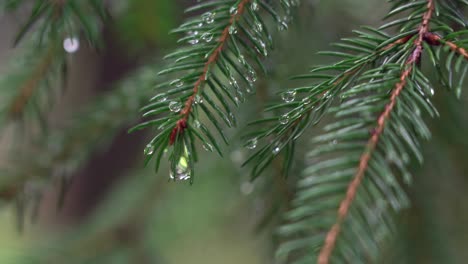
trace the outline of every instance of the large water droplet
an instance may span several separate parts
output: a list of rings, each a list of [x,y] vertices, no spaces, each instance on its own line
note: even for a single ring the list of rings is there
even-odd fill
[[[68,53],[73,53],[77,52],[80,46],[80,43],[78,38],[76,37],[66,37],[63,42],[63,46],[64,50]]]
[[[177,180],[183,180],[181,181],[189,180],[191,177],[191,171],[189,165],[188,158],[188,152],[186,147],[185,146],[185,151],[183,155],[181,156],[179,161],[176,166],[175,170],[170,172],[170,179]]]
[[[289,123],[290,119],[289,115],[287,114],[283,114],[279,119],[280,124],[283,124],[284,125]]]
[[[180,112],[181,108],[182,110],[182,105],[181,103],[176,101],[173,101],[169,103],[169,107],[170,111],[175,112]]]
[[[210,24],[214,22],[215,14],[216,13],[207,12],[202,15],[202,19],[205,23]]]
[[[236,25],[234,24],[230,26],[228,31],[230,35],[232,35],[237,34],[238,30]]]
[[[207,42],[207,43],[212,41],[213,37],[213,34],[209,32],[205,32],[202,36],[201,38],[206,42]]]
[[[293,91],[289,91],[282,93],[281,98],[287,103],[289,103],[295,100],[296,92],[297,91],[291,90]]]
[[[149,143],[149,145],[148,143],[144,150],[144,155],[149,156],[153,154],[154,152],[154,148],[153,144]]]

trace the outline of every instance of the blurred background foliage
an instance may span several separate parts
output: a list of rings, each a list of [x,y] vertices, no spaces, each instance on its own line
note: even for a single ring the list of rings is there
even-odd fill
[[[238,166],[247,156],[239,131],[229,130],[233,139],[229,147],[231,155],[223,159],[209,152],[203,152],[195,184],[168,181],[167,167],[154,176],[151,166],[143,169],[143,145],[149,135],[142,133],[127,135],[126,130],[139,119],[139,108],[152,94],[156,72],[163,67],[160,57],[176,47],[175,38],[168,32],[184,20],[183,9],[195,2],[187,0],[121,0],[112,3],[112,23],[102,29],[103,43],[98,50],[82,45],[76,54],[70,55],[71,75],[64,94],[47,118],[52,128],[39,142],[28,142],[19,154],[12,153],[10,146],[16,146],[14,128],[2,130],[1,169],[19,175],[46,177],[58,173],[68,173],[70,177],[62,207],[56,206],[64,187],[58,182],[44,192],[36,217],[27,211],[23,230],[19,232],[14,202],[5,200],[0,213],[0,263],[205,263],[274,263],[275,223],[281,220],[278,213],[287,208],[288,193],[305,160],[302,155],[307,149],[307,139],[321,130],[314,128],[305,136],[296,156],[296,167],[286,181],[272,169],[253,183],[249,182],[248,169]],[[434,138],[425,145],[425,165],[414,164],[415,183],[409,191],[413,207],[401,215],[401,240],[397,243],[399,250],[385,253],[387,263],[465,263],[468,258],[468,147],[468,97],[466,91],[459,101],[441,87],[434,98],[442,118],[430,121]],[[288,76],[304,73],[312,64],[324,64],[327,59],[316,55],[317,51],[328,48],[330,43],[351,35],[351,31],[362,25],[379,25],[388,7],[380,1],[360,0],[332,1],[303,0],[302,7],[288,31],[277,33],[275,53],[266,61],[270,76],[259,81],[258,94],[239,109],[240,129],[253,117],[261,115],[261,108],[251,102],[258,100],[262,105],[274,98],[277,91],[295,85],[299,81],[289,81]],[[0,16],[0,71],[5,72],[9,60],[16,58],[12,43],[14,34],[23,21],[23,12]]]

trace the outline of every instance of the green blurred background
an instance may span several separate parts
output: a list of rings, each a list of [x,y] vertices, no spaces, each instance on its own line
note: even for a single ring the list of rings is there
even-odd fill
[[[126,128],[137,121],[139,112],[129,112],[131,122],[119,125],[114,137],[103,133],[99,141],[110,141],[97,150],[81,150],[92,153],[87,160],[72,172],[74,179],[62,209],[56,210],[57,190],[51,187],[42,201],[36,224],[28,220],[22,233],[17,231],[14,205],[5,202],[0,213],[0,263],[140,263],[195,264],[274,263],[274,250],[277,240],[273,230],[280,217],[273,217],[259,229],[265,215],[279,215],[283,209],[271,210],[272,205],[282,199],[278,188],[268,185],[263,178],[251,184],[248,180],[248,168],[240,168],[239,164],[246,158],[239,131],[231,130],[232,144],[226,148],[229,154],[222,158],[207,152],[203,152],[194,184],[170,182],[166,167],[155,176],[151,167],[143,168],[143,147],[151,132],[127,135]],[[468,259],[468,139],[468,91],[457,101],[451,92],[439,87],[434,101],[442,117],[429,121],[434,138],[425,145],[425,165],[413,164],[414,184],[408,188],[414,207],[402,213],[402,236],[398,262],[388,259],[388,263],[466,263]],[[164,54],[177,47],[176,36],[167,34],[185,18],[183,10],[196,1],[182,0],[121,0],[112,2],[113,23],[103,27],[103,47],[98,50],[83,45],[71,61],[72,67],[69,87],[60,103],[54,108],[49,118],[53,128],[59,130],[88,103],[112,92],[118,84],[149,65],[157,65]],[[317,51],[329,48],[330,43],[351,35],[351,31],[362,25],[378,26],[389,7],[381,1],[361,0],[332,1],[302,0],[302,6],[287,32],[276,32],[276,48],[267,62],[271,76],[260,81],[259,98],[253,98],[239,109],[240,128],[244,127],[248,119],[259,114],[252,102],[271,99],[273,92],[299,84],[287,79],[292,75],[304,73],[313,65],[327,62],[324,58],[316,55]],[[4,70],[7,61],[15,56],[10,44],[15,31],[22,22],[21,14],[11,14],[0,17],[0,71]],[[286,185],[292,189],[295,177],[300,174],[303,154],[307,147],[298,150],[297,165]],[[314,129],[302,139],[307,144],[307,139],[320,129]],[[150,69],[155,77],[159,65]],[[263,177],[272,177],[273,171],[268,171]],[[2,157],[10,155],[3,150]]]

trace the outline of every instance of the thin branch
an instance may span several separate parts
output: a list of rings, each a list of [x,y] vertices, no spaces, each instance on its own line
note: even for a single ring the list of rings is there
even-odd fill
[[[180,111],[181,118],[177,121],[176,125],[172,131],[170,135],[169,145],[171,145],[175,142],[177,135],[183,133],[187,125],[187,120],[192,110],[196,95],[197,95],[203,84],[206,79],[207,74],[212,64],[216,63],[219,57],[227,42],[230,35],[229,30],[232,25],[236,23],[245,10],[246,6],[251,0],[241,0],[237,7],[237,12],[231,16],[229,22],[223,31],[218,41],[218,46],[212,53],[208,58],[204,66],[203,70],[198,79],[195,83],[194,86],[192,95],[186,100],[184,108]]]
[[[19,94],[14,98],[9,110],[9,117],[17,117],[23,112],[25,107],[30,100],[35,91],[38,87],[40,82],[45,78],[50,67],[52,66],[54,58],[55,47],[52,43],[48,48],[44,56],[38,64],[32,73],[30,77],[25,82],[20,89]]]
[[[446,45],[454,52],[455,52],[462,56],[467,60],[468,60],[468,52],[466,49],[459,46],[453,42],[444,40],[443,38],[436,34],[435,33],[427,32],[425,36],[425,41],[432,45],[442,45],[440,44]]]
[[[414,50],[405,62],[406,69],[400,74],[400,81],[396,84],[394,89],[391,94],[389,103],[386,105],[384,110],[378,118],[377,122],[377,126],[373,131],[372,136],[367,143],[365,150],[360,159],[359,166],[352,181],[348,186],[345,198],[342,201],[339,206],[337,220],[327,234],[325,239],[325,243],[320,252],[318,259],[318,264],[328,264],[332,253],[335,247],[337,238],[340,232],[343,223],[348,213],[352,203],[356,195],[357,190],[361,183],[367,170],[371,156],[375,149],[384,130],[385,124],[395,106],[398,97],[406,85],[408,77],[412,71],[416,62],[420,59],[422,52],[424,39],[429,30],[430,20],[433,14],[435,5],[434,0],[427,0],[427,10],[423,16],[422,22],[419,28],[418,36],[414,43]]]

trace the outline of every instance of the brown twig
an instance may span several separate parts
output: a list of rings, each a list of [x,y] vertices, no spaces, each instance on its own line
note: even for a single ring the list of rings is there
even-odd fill
[[[13,100],[9,109],[9,117],[17,117],[23,112],[25,107],[39,85],[42,79],[43,80],[49,69],[53,63],[54,57],[55,46],[51,45],[47,50],[44,56],[39,63],[31,75],[21,87],[19,93]]]
[[[201,88],[204,82],[207,74],[212,64],[216,62],[220,55],[226,44],[230,34],[229,30],[232,25],[236,23],[236,22],[243,13],[246,7],[246,4],[252,0],[241,0],[237,7],[237,12],[231,16],[229,22],[223,31],[218,41],[218,46],[211,54],[208,58],[200,75],[197,81],[195,82],[192,95],[186,100],[184,108],[180,112],[181,118],[177,122],[170,135],[169,145],[173,145],[178,135],[184,132],[187,127],[187,120],[192,110],[194,101],[196,96]]]
[[[436,34],[435,33],[427,32],[424,37],[425,41],[432,45],[442,45],[440,44],[446,45],[454,52],[455,52],[462,56],[467,60],[468,60],[468,51],[465,49],[457,45],[456,43],[442,39],[443,38]]]
[[[398,97],[406,85],[408,76],[409,76],[413,69],[415,64],[420,59],[422,52],[424,39],[429,30],[429,26],[430,20],[434,11],[434,0],[427,0],[427,10],[423,16],[422,22],[419,28],[418,36],[414,43],[414,50],[405,62],[405,69],[400,76],[400,81],[396,84],[394,89],[391,94],[389,103],[385,107],[384,111],[379,115],[377,122],[377,127],[374,129],[371,137],[367,143],[366,148],[360,159],[359,166],[352,181],[348,186],[345,198],[341,202],[338,211],[337,219],[335,223],[328,232],[325,239],[325,242],[319,254],[318,259],[318,264],[328,264],[332,253],[335,247],[337,238],[340,232],[341,227],[348,213],[352,203],[356,195],[358,189],[363,179],[373,152],[375,149],[384,129],[386,121],[388,120],[395,105]]]

